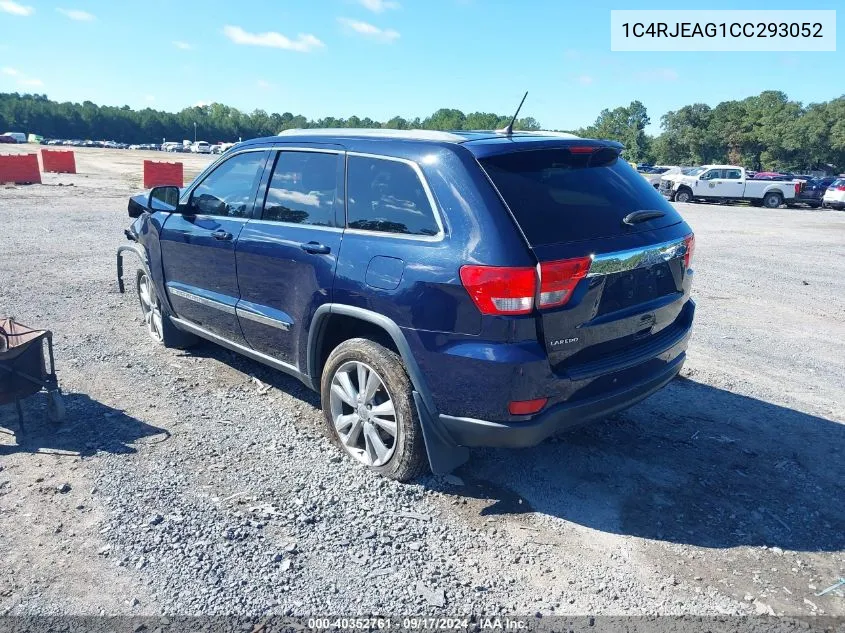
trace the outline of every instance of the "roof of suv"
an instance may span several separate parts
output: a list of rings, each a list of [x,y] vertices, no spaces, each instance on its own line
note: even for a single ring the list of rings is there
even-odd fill
[[[547,131],[516,131],[509,135],[499,131],[491,130],[470,131],[404,130],[377,128],[315,128],[286,130],[275,136],[247,140],[242,145],[265,145],[275,143],[313,143],[342,145],[353,151],[379,151],[383,148],[387,153],[411,158],[414,151],[419,151],[426,146],[455,147],[459,146],[468,148],[478,159],[493,155],[528,149],[551,149],[575,140],[582,141],[584,145],[617,147],[622,150],[622,145],[612,141],[584,139],[568,133]],[[383,143],[387,146],[382,148],[378,146]]]

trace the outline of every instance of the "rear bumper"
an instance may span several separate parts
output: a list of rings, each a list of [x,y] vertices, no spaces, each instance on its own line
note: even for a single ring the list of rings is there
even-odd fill
[[[516,448],[533,446],[555,434],[610,415],[633,405],[662,388],[680,372],[686,357],[685,352],[681,352],[665,365],[661,371],[632,386],[591,399],[572,403],[562,403],[535,417],[520,422],[492,422],[476,419],[439,415],[440,422],[458,445],[470,447],[493,447]]]

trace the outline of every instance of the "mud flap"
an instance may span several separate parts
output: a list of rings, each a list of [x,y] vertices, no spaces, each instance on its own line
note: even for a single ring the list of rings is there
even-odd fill
[[[447,474],[466,462],[469,457],[469,449],[465,447],[456,445],[454,442],[440,426],[437,422],[433,420],[419,393],[414,389],[413,395],[420,421],[431,471],[435,474]]]

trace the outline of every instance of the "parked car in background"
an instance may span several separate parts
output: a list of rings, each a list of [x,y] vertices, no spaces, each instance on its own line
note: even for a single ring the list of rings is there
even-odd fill
[[[190,150],[192,153],[203,154],[211,154],[211,146],[208,142],[204,141],[197,141],[191,145]]]
[[[17,142],[14,137],[10,136],[3,134],[5,135],[0,135],[0,144],[16,144]]]
[[[823,196],[822,205],[827,208],[841,209],[845,208],[845,178],[838,178],[828,187]]]
[[[212,144],[210,147],[212,155],[213,154],[221,154],[223,150],[222,149],[222,145],[218,143],[216,144]]]
[[[21,132],[8,132],[2,135],[14,139],[12,140],[16,143],[22,144],[27,142],[27,135]]]
[[[797,203],[805,204],[813,208],[817,208],[821,206],[824,194],[827,190],[837,179],[837,177],[826,177],[822,178],[812,178],[806,181],[802,186],[795,201]]]
[[[690,296],[694,234],[678,213],[620,157],[622,145],[564,134],[341,129],[301,130],[241,143],[217,159],[185,189],[158,187],[129,201],[133,224],[126,234],[133,242],[118,251],[118,275],[136,289],[149,334],[159,345],[184,347],[202,337],[294,376],[320,394],[327,432],[350,457],[388,477],[407,481],[429,469],[445,473],[465,461],[472,446],[518,447],[535,445],[553,434],[622,410],[660,389],[677,375],[683,365],[695,308]]]
[[[747,200],[756,206],[762,205],[771,208],[776,208],[785,203],[793,202],[801,186],[801,182],[756,180],[747,178],[744,167],[730,165],[703,165],[687,175],[683,174],[664,176],[661,181],[660,192],[670,200],[678,202],[691,202],[697,199],[726,201],[737,200]]]

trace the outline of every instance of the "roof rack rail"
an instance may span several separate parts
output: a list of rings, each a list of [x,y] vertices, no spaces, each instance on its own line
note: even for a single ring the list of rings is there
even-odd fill
[[[283,130],[277,136],[335,136],[358,137],[388,138],[453,142],[464,142],[466,138],[453,133],[435,130],[424,130],[416,129],[406,130],[383,128],[300,128]]]

